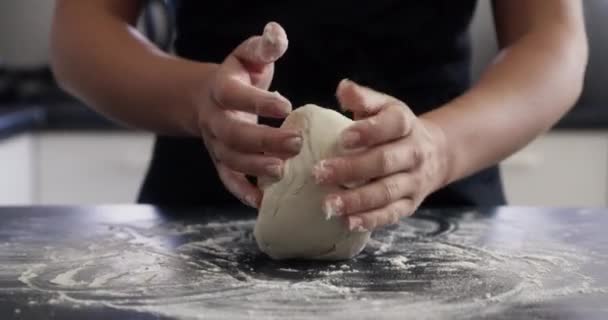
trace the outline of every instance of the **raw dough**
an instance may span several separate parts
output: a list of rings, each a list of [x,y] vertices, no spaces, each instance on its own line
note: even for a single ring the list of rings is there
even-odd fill
[[[319,160],[327,158],[335,154],[337,140],[341,132],[352,123],[350,119],[332,110],[312,105],[307,105],[293,111],[287,118],[282,127],[299,128],[303,133],[303,150],[295,157],[286,161],[284,175],[280,181],[264,186],[264,195],[255,227],[254,235],[260,249],[274,259],[287,259],[294,258],[328,260],[338,260],[351,258],[360,252],[365,246],[370,237],[370,232],[363,230],[350,232],[341,217],[332,217],[328,220],[322,209],[322,201],[327,194],[340,188],[321,186],[316,184],[312,175],[312,168]]]

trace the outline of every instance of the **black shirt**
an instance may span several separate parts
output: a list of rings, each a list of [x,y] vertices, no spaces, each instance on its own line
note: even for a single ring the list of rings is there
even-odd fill
[[[345,77],[396,97],[407,103],[416,114],[421,114],[440,106],[464,92],[470,86],[470,46],[468,28],[476,4],[475,0],[444,0],[412,1],[396,0],[355,1],[320,0],[298,1],[244,1],[240,0],[216,1],[182,0],[177,3],[177,27],[176,52],[181,56],[193,60],[219,63],[239,44],[250,36],[260,34],[268,21],[276,21],[284,27],[289,39],[289,50],[276,64],[275,75],[271,89],[279,91],[296,106],[312,103],[336,109],[335,92],[338,82]],[[195,205],[237,201],[224,188],[201,140],[197,138],[177,138],[159,136],[156,141],[153,158],[140,195],[140,202],[164,205]],[[436,206],[499,205],[505,203],[498,168],[492,167],[448,186],[427,198],[423,205]],[[267,119],[262,121],[275,126],[281,123]]]

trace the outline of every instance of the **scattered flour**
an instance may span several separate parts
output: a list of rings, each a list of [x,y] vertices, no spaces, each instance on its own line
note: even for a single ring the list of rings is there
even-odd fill
[[[185,226],[173,225],[165,230],[158,226],[148,233],[134,228],[114,227],[106,241],[61,249],[44,250],[45,263],[24,266],[19,273],[19,280],[30,289],[50,294],[48,300],[41,303],[81,306],[97,305],[132,311],[151,312],[169,317],[199,319],[228,318],[232,319],[275,318],[303,319],[325,317],[340,319],[361,318],[376,318],[381,311],[383,318],[398,319],[414,315],[420,319],[465,318],[471,314],[488,315],[498,314],[515,305],[577,295],[608,295],[608,289],[595,283],[592,278],[583,272],[581,266],[589,262],[593,250],[586,251],[564,242],[534,239],[543,246],[515,248],[500,238],[480,244],[479,237],[487,236],[490,225],[473,221],[461,224],[458,231],[430,239],[420,238],[420,231],[433,232],[437,229],[427,222],[419,222],[416,228],[406,225],[377,236],[366,252],[353,261],[327,265],[320,269],[301,267],[277,267],[279,271],[288,272],[283,279],[265,273],[264,265],[248,264],[254,244],[245,231],[253,227],[252,219],[235,222]],[[190,240],[172,249],[162,245],[164,240],[158,234],[166,236],[187,235]],[[293,275],[303,276],[301,280],[286,279]],[[515,224],[509,232],[519,235]]]

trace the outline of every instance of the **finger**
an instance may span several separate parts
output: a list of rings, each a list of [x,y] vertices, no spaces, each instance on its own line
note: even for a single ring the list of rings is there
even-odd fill
[[[384,207],[400,199],[413,197],[419,187],[419,182],[411,175],[407,173],[401,173],[374,181],[359,188],[332,193],[325,198],[323,207],[328,217],[358,214],[367,211]]]
[[[418,148],[407,143],[399,141],[373,148],[369,150],[352,155],[322,160],[313,167],[313,175],[318,184],[329,185],[335,184],[344,185],[360,181],[366,181],[387,176],[398,172],[410,170],[418,166],[421,161],[421,153]]]
[[[247,64],[262,65],[271,64],[280,58],[286,51],[288,47],[288,39],[285,31],[277,22],[271,22],[266,25],[262,36],[255,36],[248,39],[242,43],[231,54],[242,62]]]
[[[244,111],[265,117],[282,118],[286,117],[292,110],[292,106],[289,100],[277,92],[271,92],[255,87],[236,77],[226,76],[219,77],[211,92],[212,99],[220,108],[225,109]]]
[[[303,141],[299,131],[292,129],[274,128],[266,126],[242,121],[231,116],[221,115],[221,118],[215,119],[210,124],[210,130],[213,135],[224,144],[235,150],[246,153],[256,152],[257,153],[270,153],[296,155],[300,151]]]
[[[378,113],[362,120],[357,121],[343,132],[340,137],[340,144],[343,149],[352,149],[365,147],[369,147],[385,143],[407,136],[411,132],[415,118],[414,114],[410,111],[408,107],[401,103],[397,104],[388,104]]]
[[[235,171],[254,176],[266,176],[277,179],[281,179],[283,172],[283,160],[260,154],[252,153],[243,153],[232,149],[221,143],[216,143],[213,147],[214,151],[213,152],[218,162]]]
[[[218,174],[227,189],[243,203],[252,207],[258,208],[261,201],[262,195],[261,191],[248,181],[244,174],[238,173],[231,170],[222,164],[218,162],[217,167]]]
[[[360,214],[349,216],[346,219],[349,230],[361,231],[365,230],[370,231],[382,226],[398,223],[399,219],[402,217],[409,216],[413,214],[415,210],[414,202],[410,199],[401,199],[382,208],[369,211]]]
[[[377,113],[384,105],[398,101],[397,99],[369,88],[361,86],[350,80],[344,79],[339,83],[336,94],[340,104],[343,110],[351,111],[356,114],[365,115],[371,115]]]
[[[265,189],[272,184],[278,181],[276,178],[274,178],[267,176],[258,176],[257,179],[257,184],[260,189],[263,190]]]

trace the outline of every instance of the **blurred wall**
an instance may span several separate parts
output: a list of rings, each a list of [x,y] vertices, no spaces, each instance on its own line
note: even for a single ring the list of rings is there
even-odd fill
[[[579,103],[580,105],[591,106],[598,108],[604,108],[608,103],[608,63],[605,62],[608,57],[608,0],[584,0],[585,7],[586,23],[590,49],[589,62],[586,74],[584,91]]]
[[[487,0],[479,0],[476,13],[473,19],[471,27],[471,33],[473,54],[472,73],[474,79],[477,79],[483,70],[493,59],[497,51],[497,44],[493,16],[491,10],[491,1]]]
[[[24,66],[36,66],[48,63],[49,49],[49,43],[48,34],[50,30],[54,0],[0,0],[0,64],[6,64],[19,67]]]

